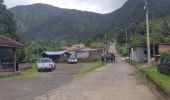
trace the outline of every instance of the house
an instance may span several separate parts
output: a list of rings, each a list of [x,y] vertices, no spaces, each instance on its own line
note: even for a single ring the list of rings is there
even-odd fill
[[[138,47],[134,47],[130,48],[130,60],[137,62],[144,62],[146,59],[145,51],[145,47],[143,46],[136,46]]]
[[[76,51],[80,50],[80,48],[74,47],[68,47],[70,48],[66,48],[66,51],[72,55],[69,56],[75,58],[76,56]]]
[[[17,57],[16,59],[16,50],[19,49],[23,48],[24,46],[23,44],[11,39],[8,37],[1,35],[0,36],[0,71],[2,72],[11,71],[9,72],[14,71],[18,70],[17,69],[16,62]],[[9,55],[8,55],[3,52],[8,52]],[[4,58],[8,58],[8,60],[6,59]]]
[[[73,46],[65,49],[66,50],[71,54],[71,57],[75,57],[76,58],[80,61],[87,60],[96,60],[100,59],[103,52],[103,49],[94,49],[87,47],[86,48],[84,44],[77,44],[75,45],[71,45]]]
[[[130,60],[133,61],[142,63],[147,61],[147,46],[145,45],[141,45],[137,46],[132,46],[129,48],[129,52]],[[154,56],[159,54],[159,50],[158,49],[159,45],[157,44],[155,45],[151,44],[150,47],[151,58],[156,57]]]
[[[75,54],[77,59],[81,61],[86,60],[99,60],[101,58],[102,52],[104,50],[98,49],[84,48],[82,49],[81,49],[75,52],[77,53]]]
[[[85,45],[83,44],[74,44],[76,45],[72,45],[72,46],[65,49],[66,50],[71,54],[71,57],[76,57],[76,52],[81,49],[85,48]]]
[[[43,57],[47,57],[51,59],[56,63],[59,63],[66,62],[69,58],[71,54],[66,51],[45,51],[41,53],[42,58]]]

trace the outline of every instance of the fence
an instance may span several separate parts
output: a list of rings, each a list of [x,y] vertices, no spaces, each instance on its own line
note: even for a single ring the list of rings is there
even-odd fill
[[[14,67],[14,63],[1,63],[0,66],[0,72],[14,72],[15,71]],[[16,66],[16,71],[20,71],[32,68],[30,63],[17,63]]]

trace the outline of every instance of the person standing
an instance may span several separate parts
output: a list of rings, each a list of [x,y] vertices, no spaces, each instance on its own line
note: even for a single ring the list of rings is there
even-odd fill
[[[115,64],[116,60],[115,57],[116,59],[116,57],[114,53],[112,53],[111,56],[111,62],[113,63],[114,62]]]
[[[102,59],[102,64],[106,63],[105,62],[105,58],[102,54],[101,61]]]

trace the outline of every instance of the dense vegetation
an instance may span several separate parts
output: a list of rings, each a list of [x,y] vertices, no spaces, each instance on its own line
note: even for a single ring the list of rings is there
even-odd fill
[[[1,11],[0,18],[0,34],[7,35],[8,36],[16,39],[17,37],[16,33],[15,35],[16,29],[16,23],[14,19],[13,14],[8,10],[7,9],[5,5],[2,3],[5,1],[1,0],[0,1],[0,13]]]
[[[10,9],[15,15],[16,18],[18,22],[18,28],[17,33],[21,36],[26,40],[28,41],[33,40],[46,41],[53,40],[57,40],[59,41],[65,39],[71,38],[79,40],[93,36],[101,33],[101,30],[104,30],[106,25],[108,24],[104,23],[103,18],[104,16],[100,14],[90,12],[86,12],[75,10],[63,9],[44,4],[32,4],[34,5],[22,6],[15,7],[11,9]]]
[[[129,46],[146,45],[146,32],[145,11],[143,8],[145,4],[144,1],[146,0],[128,0],[123,7],[113,13],[113,16],[115,12],[115,19],[117,19],[117,23],[112,25],[116,27],[112,30],[117,40],[118,44],[118,49],[123,55],[127,55],[128,52],[126,48],[127,48],[126,41],[128,45]],[[150,37],[150,39],[152,44],[161,43],[170,43],[169,35],[170,29],[170,17],[169,19],[170,13],[170,6],[169,8],[170,1],[154,0],[148,0],[149,16]],[[126,39],[126,32],[127,34],[127,42]],[[120,13],[123,12],[125,13]]]

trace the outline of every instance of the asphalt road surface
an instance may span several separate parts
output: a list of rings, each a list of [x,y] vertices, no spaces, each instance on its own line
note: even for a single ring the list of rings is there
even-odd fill
[[[36,97],[43,94],[46,94],[54,89],[56,89],[63,85],[67,84],[73,80],[74,80],[75,77],[77,77],[77,73],[78,75],[80,69],[86,65],[80,64],[71,64],[60,68],[57,68],[56,71],[52,72],[42,73],[41,74],[37,76],[25,77],[14,78],[6,79],[1,79],[0,82],[0,100],[32,100]]]

